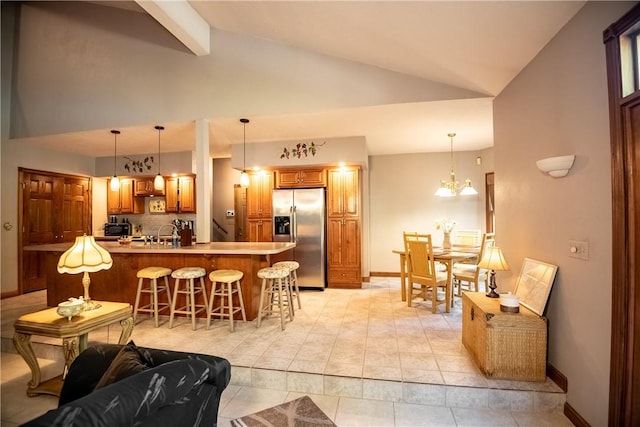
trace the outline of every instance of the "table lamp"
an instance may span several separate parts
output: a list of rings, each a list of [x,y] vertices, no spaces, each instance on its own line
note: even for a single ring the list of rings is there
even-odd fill
[[[89,272],[95,272],[111,268],[113,261],[108,251],[96,243],[94,237],[85,235],[77,237],[72,247],[63,253],[58,262],[57,267],[58,272],[72,274],[83,273],[82,284],[84,288],[84,310],[91,310],[99,308],[100,304],[91,301],[89,294],[89,287],[90,283]]]
[[[488,297],[493,298],[497,298],[500,296],[496,291],[497,286],[495,280],[495,270],[508,270],[509,268],[500,248],[496,246],[491,246],[486,248],[482,258],[478,264],[477,267],[491,270],[489,286],[490,292],[485,295]]]

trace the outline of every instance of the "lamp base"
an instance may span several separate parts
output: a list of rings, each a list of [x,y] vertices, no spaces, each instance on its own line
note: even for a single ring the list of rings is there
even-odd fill
[[[499,294],[496,291],[497,286],[495,282],[495,270],[491,270],[489,283],[489,287],[490,291],[486,294],[486,297],[493,298],[499,298]]]
[[[86,300],[83,306],[83,311],[88,311],[100,308],[101,306],[102,305],[92,300],[88,300],[87,302]]]

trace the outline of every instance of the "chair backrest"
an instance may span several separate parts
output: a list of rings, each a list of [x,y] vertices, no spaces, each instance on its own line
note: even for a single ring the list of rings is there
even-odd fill
[[[429,234],[420,234],[412,232],[403,233],[409,277],[410,282],[430,285],[436,282],[436,272],[431,235]]]
[[[454,244],[462,246],[481,246],[482,233],[480,229],[476,229],[462,230],[456,230]]]
[[[488,247],[494,246],[495,242],[495,233],[484,233],[482,237],[482,241],[478,255],[477,261],[476,264],[478,264],[482,258],[485,252]]]

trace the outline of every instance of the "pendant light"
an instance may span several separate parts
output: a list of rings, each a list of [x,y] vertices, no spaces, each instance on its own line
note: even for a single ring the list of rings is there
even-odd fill
[[[466,179],[464,185],[461,189],[457,180],[456,181],[453,165],[453,138],[457,135],[454,133],[449,133],[450,141],[450,155],[451,167],[449,180],[441,180],[440,186],[434,195],[441,197],[452,197],[457,195],[459,190],[459,195],[477,195],[478,193],[472,186],[470,179]]]
[[[243,123],[243,169],[240,178],[240,183],[241,187],[246,188],[248,187],[250,182],[248,174],[246,172],[246,124],[249,123],[249,119],[241,118],[239,122]]]
[[[114,174],[110,182],[110,187],[111,191],[118,191],[120,187],[120,182],[118,176],[117,177],[116,172],[117,168],[116,165],[117,139],[117,135],[121,133],[120,132],[119,130],[113,130],[109,131],[114,135]]]
[[[163,192],[165,184],[163,176],[160,173],[160,136],[161,132],[165,127],[158,125],[154,127],[158,132],[158,173],[154,179],[154,190],[161,192]]]

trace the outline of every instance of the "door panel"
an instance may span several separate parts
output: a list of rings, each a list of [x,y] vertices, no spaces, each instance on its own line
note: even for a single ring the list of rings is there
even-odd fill
[[[45,272],[40,270],[41,265],[39,253],[22,251],[22,247],[32,245],[65,242],[73,242],[76,236],[80,236],[84,233],[91,234],[91,180],[87,177],[78,177],[30,170],[20,169],[20,181],[22,188],[19,209],[21,232],[19,242],[19,289],[21,293],[44,289],[46,285]]]

